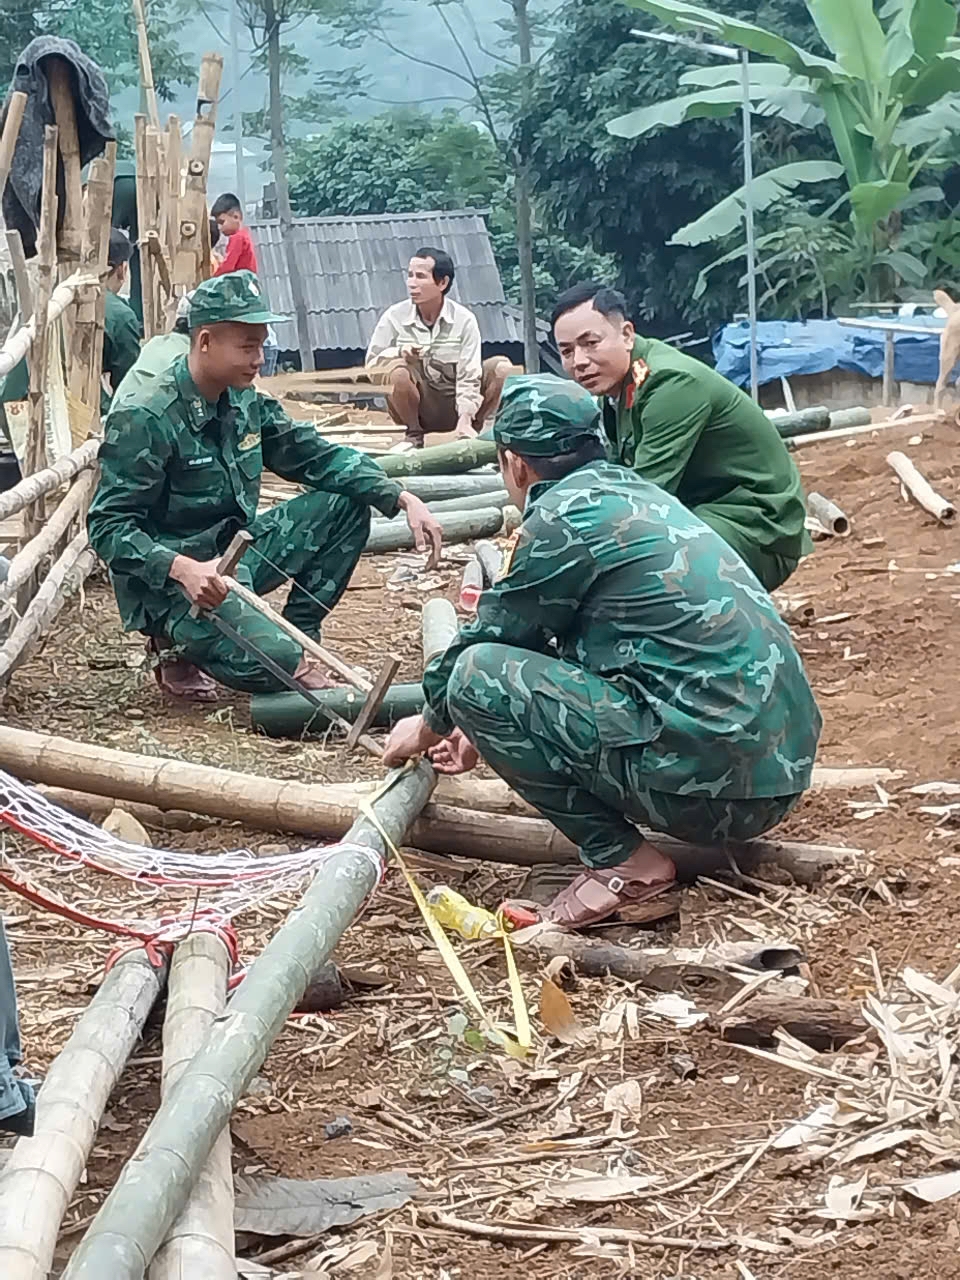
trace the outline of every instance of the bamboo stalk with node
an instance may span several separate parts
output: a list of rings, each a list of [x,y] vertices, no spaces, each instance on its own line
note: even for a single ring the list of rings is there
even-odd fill
[[[156,309],[155,261],[148,249],[150,231],[155,230],[156,211],[151,205],[146,133],[148,118],[138,113],[134,118],[135,132],[136,195],[139,236],[144,337],[148,341],[160,331]]]
[[[89,545],[86,530],[82,529],[70,543],[55,563],[0,648],[0,683],[5,682],[16,668],[28,658],[76,589],[82,585],[95,566],[96,557]]]
[[[104,334],[105,290],[104,282],[108,268],[110,222],[117,143],[109,142],[103,157],[92,161],[87,184],[86,215],[80,254],[80,271],[86,278],[78,294],[70,377],[70,390],[91,412],[90,426],[99,424],[101,372]]]
[[[154,127],[159,128],[159,117],[157,96],[154,81],[148,36],[146,13],[143,0],[133,0],[133,8],[137,33],[139,74],[150,122]]]
[[[33,310],[29,320],[25,323],[0,346],[0,378],[10,373],[31,350],[38,330],[36,308],[39,297],[31,292]],[[48,323],[52,323],[61,317],[74,302],[81,283],[79,275],[72,275],[53,290],[47,310]],[[7,233],[8,237],[17,233]]]
[[[208,227],[207,198],[207,182],[215,128],[217,104],[224,60],[219,54],[205,53],[201,62],[197,101],[197,114],[194,120],[191,135],[191,153],[187,163],[183,194],[179,204],[176,255],[173,265],[173,283],[176,293],[184,293],[194,288],[203,277],[203,262],[209,251],[204,248],[203,228]]]
[[[93,438],[47,467],[24,478],[12,488],[0,494],[0,521],[23,510],[42,496],[54,492],[82,472],[95,466],[101,442]]]
[[[83,231],[81,162],[75,103],[72,81],[74,72],[64,58],[54,56],[46,59],[45,63],[55,121],[58,132],[58,142],[62,163],[64,202],[60,215],[59,255],[61,259],[74,261],[79,258]]]
[[[28,475],[37,473],[46,463],[45,395],[47,380],[50,325],[49,304],[53,288],[56,265],[57,190],[56,186],[58,133],[56,127],[46,126],[44,140],[41,206],[38,245],[38,267],[34,322],[35,329],[30,362],[29,413],[25,457],[25,468]],[[43,521],[44,507],[41,496],[27,507],[24,518],[24,536],[29,539],[36,533]]]
[[[811,492],[807,497],[807,510],[825,532],[833,536],[846,536],[850,531],[850,523],[848,518],[842,510],[831,500],[816,492]]]
[[[436,778],[431,768],[423,763],[393,774],[386,789],[373,805],[377,824],[362,816],[352,824],[343,849],[334,851],[298,905],[251,966],[223,1016],[211,1028],[202,1045],[162,1102],[134,1156],[124,1169],[64,1272],[64,1280],[138,1280],[187,1202],[190,1192],[233,1110],[310,981],[329,958],[338,941],[378,882],[378,863],[386,856],[385,837],[395,844],[403,843],[405,831],[428,799]]]
[[[106,1104],[136,1043],[148,1015],[166,980],[166,967],[154,968],[141,949],[123,954],[109,970],[65,1046],[49,1068],[38,1096],[34,1136],[19,1139],[0,1175],[0,1274],[6,1280],[46,1280],[51,1273],[60,1225],[85,1168]]]
[[[469,439],[430,447],[411,453],[389,454],[377,459],[377,463],[386,474],[394,477],[440,475],[449,475],[461,472],[468,472],[479,466],[495,462],[497,458],[497,447],[494,441],[478,439]]]
[[[417,476],[409,476],[401,473],[395,477],[404,489],[431,503],[441,500],[454,499],[484,494],[494,494],[502,491],[503,483],[500,475],[471,473],[469,474],[444,474]]]
[[[496,508],[484,507],[478,510],[448,512],[437,517],[443,530],[443,540],[446,545],[470,541],[476,538],[499,534],[510,521],[510,513],[515,512],[515,508],[509,507],[502,511]],[[413,549],[415,545],[414,534],[403,518],[372,522],[371,531],[364,550],[366,554],[374,554]]]
[[[423,604],[421,622],[423,661],[424,668],[436,657],[443,653],[456,637],[459,627],[456,611],[452,603],[444,597],[433,597]]]
[[[901,452],[893,451],[887,455],[886,461],[899,478],[902,490],[941,524],[952,524],[956,517],[956,509],[955,505],[937,493],[909,458]]]
[[[0,134],[0,198],[2,196],[6,186],[28,98],[27,94],[21,91],[11,94],[8,104],[2,134]]]
[[[81,474],[36,536],[23,546],[10,562],[5,582],[0,587],[0,599],[13,600],[21,587],[38,571],[45,557],[54,553],[58,544],[67,533],[75,520],[83,521],[98,480],[99,469],[95,467]]]
[[[223,1128],[183,1210],[171,1228],[149,1270],[149,1280],[184,1280],[191,1277],[204,1280],[236,1280],[237,1268],[234,1258],[233,1182],[229,1128]],[[167,1006],[164,1027],[162,1094],[166,1098],[203,1043],[215,1020],[223,1014],[230,963],[226,947],[212,932],[194,932],[177,945],[170,967]]]

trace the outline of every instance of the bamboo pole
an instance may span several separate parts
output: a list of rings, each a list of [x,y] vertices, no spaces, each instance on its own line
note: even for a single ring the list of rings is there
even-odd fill
[[[99,407],[103,341],[104,281],[108,268],[110,221],[116,153],[116,143],[109,142],[103,158],[97,158],[91,164],[88,178],[84,228],[80,252],[80,271],[87,279],[79,292],[69,382],[71,393],[90,408],[94,424],[99,421]]]
[[[942,524],[950,524],[955,520],[957,512],[953,504],[936,492],[910,459],[903,452],[893,451],[887,455],[886,461],[896,474],[907,493],[925,510],[932,515]]]
[[[797,436],[783,441],[790,450],[812,444],[823,442],[832,442],[869,435],[874,432],[899,427],[914,431],[919,427],[931,426],[943,422],[943,414],[929,414],[912,417],[908,416],[888,419],[864,425],[830,430]]]
[[[237,1280],[237,1267],[234,1258],[233,1187],[230,1131],[226,1127],[217,1139],[185,1207],[173,1225],[150,1268],[148,1280]],[[195,932],[177,945],[171,962],[164,1033],[162,1096],[167,1097],[202,1044],[215,1020],[223,1014],[230,963],[223,941],[210,932]]]
[[[89,545],[86,530],[82,529],[55,562],[11,632],[0,647],[0,682],[6,681],[17,667],[25,661],[64,607],[74,590],[83,584],[96,565],[96,557]]]
[[[133,0],[133,8],[137,32],[139,75],[150,122],[152,126],[159,128],[159,116],[157,95],[154,82],[145,11],[143,0]]]
[[[15,598],[18,591],[38,570],[44,558],[54,552],[57,545],[67,532],[75,519],[85,519],[86,510],[95,490],[100,470],[96,466],[91,470],[84,472],[71,488],[37,535],[27,543],[11,560],[6,579],[0,587],[0,599],[10,600]]]
[[[443,530],[443,542],[449,545],[498,534],[503,530],[508,518],[506,513],[516,509],[508,508],[503,511],[496,508],[483,507],[479,510],[449,512],[437,518]],[[409,550],[415,547],[414,534],[403,518],[373,523],[370,535],[364,549],[366,554],[381,554],[401,550]]]
[[[120,802],[148,802],[161,808],[203,814],[262,830],[290,832],[314,837],[339,838],[349,827],[355,808],[343,791],[296,782],[270,779],[174,760],[149,757],[0,725],[0,766],[26,781],[114,797]],[[526,866],[547,862],[577,862],[577,849],[549,823],[537,818],[475,811],[443,804],[431,804],[409,831],[409,844],[424,850]],[[727,849],[745,872],[765,864],[777,864],[790,872],[799,883],[815,883],[824,870],[834,866],[851,866],[864,854],[861,849],[768,840],[705,849],[686,845],[658,835],[650,837],[668,853],[683,860],[682,873],[701,874],[729,867]]]
[[[58,56],[46,58],[45,64],[56,126],[63,173],[64,204],[60,214],[59,255],[63,259],[75,261],[80,255],[83,221],[82,206],[83,202],[80,152],[73,84],[73,72],[66,60]]]
[[[494,441],[476,438],[432,446],[412,453],[388,454],[375,460],[386,474],[396,477],[407,476],[447,475],[463,472],[469,472],[474,468],[497,461],[497,447]]]
[[[214,53],[205,53],[201,61],[196,112],[191,135],[191,152],[186,168],[183,193],[179,202],[176,255],[173,264],[173,284],[176,293],[181,294],[192,290],[202,279],[202,268],[205,254],[203,228],[209,232],[207,205],[207,183],[215,129],[216,111],[224,58]]]
[[[286,690],[273,694],[256,695],[250,702],[251,728],[272,738],[299,738],[323,735],[338,718],[354,725],[373,696],[350,687],[314,691],[322,707],[298,693]],[[376,708],[373,724],[379,727],[392,726],[397,720],[418,713],[423,705],[422,686],[418,683],[398,683],[390,686]]]
[[[423,662],[424,668],[436,657],[445,652],[457,635],[459,627],[456,611],[452,603],[444,597],[435,597],[425,601],[422,610],[421,628],[422,638]]]
[[[38,281],[35,299],[34,336],[30,365],[29,414],[25,455],[25,468],[27,475],[34,474],[44,466],[46,459],[45,395],[47,382],[50,322],[49,304],[53,288],[56,258],[57,192],[56,185],[58,133],[56,127],[46,126],[44,139],[41,207],[38,246]],[[43,520],[44,505],[40,497],[25,510],[24,533],[27,539],[35,534]]]
[[[34,296],[34,312],[28,321],[24,324],[0,346],[0,378],[11,372],[30,351],[35,340],[37,326],[36,305],[37,298]],[[77,274],[58,284],[52,293],[47,310],[48,323],[52,323],[59,318],[75,300],[82,281]]]
[[[160,331],[155,310],[156,294],[155,271],[154,260],[148,249],[149,233],[154,227],[156,210],[151,207],[149,172],[147,150],[147,117],[138,113],[134,118],[135,130],[136,197],[138,218],[144,338],[147,342]]]
[[[20,321],[21,325],[26,325],[32,317],[34,305],[33,290],[28,271],[21,236],[17,230],[7,230],[5,236],[14,275]]]
[[[4,193],[19,135],[28,95],[21,91],[15,91],[10,97],[3,129],[0,139],[0,199]]]
[[[437,515],[455,512],[467,512],[493,508],[504,509],[511,504],[511,500],[506,490],[492,492],[431,501],[430,510]],[[386,517],[378,515],[372,520],[375,526],[382,527],[398,519],[398,517]]]
[[[395,844],[401,843],[407,827],[428,799],[436,778],[432,769],[426,763],[394,774],[386,791],[374,804],[378,826],[361,816],[346,835],[350,846],[364,846],[373,856],[348,846],[333,855],[294,911],[252,965],[223,1015],[210,1030],[199,1050],[161,1104],[134,1157],[122,1171],[114,1187],[64,1272],[64,1280],[139,1280],[170,1227],[183,1208],[202,1167],[243,1092],[311,980],[329,958],[341,936],[377,883],[375,861],[386,856],[382,831]]]
[[[499,474],[487,474],[471,473],[463,474],[414,476],[400,475],[395,477],[403,489],[414,494],[431,503],[441,500],[452,499],[480,494],[493,494],[503,489],[503,481]]]
[[[824,531],[834,536],[846,536],[850,530],[850,523],[848,518],[842,510],[833,502],[819,493],[811,492],[807,497],[807,510],[818,522]]]
[[[100,446],[100,440],[90,440],[44,469],[26,477],[10,489],[0,494],[0,520],[4,520],[22,510],[39,497],[54,492],[83,471],[95,466]]]
[[[51,1273],[60,1224],[84,1171],[104,1109],[165,980],[165,966],[155,970],[141,949],[123,954],[110,969],[60,1054],[51,1065],[38,1093],[35,1135],[18,1140],[0,1177],[0,1274],[6,1280],[46,1280]]]
[[[177,115],[172,114],[168,117],[165,146],[167,187],[163,197],[161,225],[161,236],[169,270],[169,294],[164,328],[170,330],[175,322],[178,296],[173,277],[175,266],[179,234],[179,214],[182,180],[182,140],[180,120]]]

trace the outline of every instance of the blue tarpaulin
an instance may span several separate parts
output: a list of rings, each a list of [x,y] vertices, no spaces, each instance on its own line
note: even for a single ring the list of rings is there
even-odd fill
[[[840,324],[835,320],[815,320],[807,322],[768,321],[758,323],[758,351],[759,381],[761,385],[794,375],[822,373],[834,369],[842,369],[878,379],[883,375],[885,336],[883,330],[852,327]],[[894,374],[896,380],[932,385],[936,383],[939,366],[939,336],[945,320],[929,315],[898,318],[899,322],[930,329],[930,334],[895,333],[894,338],[895,349]],[[738,385],[748,388],[750,381],[749,327],[746,321],[725,325],[714,337],[713,346],[717,370]],[[887,316],[870,319],[892,319]]]

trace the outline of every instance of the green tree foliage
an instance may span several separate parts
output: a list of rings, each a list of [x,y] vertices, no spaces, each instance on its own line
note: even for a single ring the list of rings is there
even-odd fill
[[[501,153],[484,127],[463,120],[455,110],[449,107],[435,116],[419,110],[395,111],[363,121],[338,122],[321,135],[293,142],[290,147],[291,201],[296,212],[304,216],[376,214],[471,208],[485,211],[507,294],[511,301],[519,301],[519,266],[517,258],[515,212],[511,189],[511,176]],[[589,249],[578,249],[539,224],[534,227],[534,258],[539,312],[548,311],[558,290],[586,275],[611,274],[613,262]]]

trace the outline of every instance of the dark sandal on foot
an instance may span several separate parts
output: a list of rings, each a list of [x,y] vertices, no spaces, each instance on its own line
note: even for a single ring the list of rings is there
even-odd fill
[[[604,921],[618,912],[621,906],[632,906],[650,901],[672,890],[676,884],[676,876],[661,881],[649,882],[623,878],[616,868],[586,869],[561,891],[541,913],[542,919],[563,928],[574,930]],[[603,891],[595,905],[585,900],[581,892],[592,885],[599,885]]]

